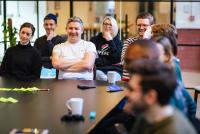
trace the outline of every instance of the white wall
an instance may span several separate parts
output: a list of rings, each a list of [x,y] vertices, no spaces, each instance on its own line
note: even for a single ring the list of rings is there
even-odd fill
[[[70,10],[69,3],[68,1],[57,1],[61,3],[58,5],[60,5],[59,9],[55,9],[55,3],[54,1],[50,1],[48,2],[47,3],[47,13],[52,13],[56,14],[56,13],[58,14],[57,23],[57,28],[56,30],[57,34],[65,34],[66,32],[65,27],[66,29],[66,25],[67,19],[68,19],[70,15],[69,10]]]
[[[13,27],[16,27],[19,33],[20,26],[25,22],[29,22],[33,24],[37,30],[37,18],[36,6],[36,2],[34,1],[6,1],[7,3],[7,18],[11,18],[12,20]],[[40,35],[44,34],[43,27],[42,29],[43,22],[43,18],[46,13],[46,2],[44,1],[40,1],[39,4],[39,29]],[[0,44],[0,57],[3,57],[4,53],[4,49],[3,44]],[[34,42],[37,37],[37,31],[36,31],[35,30],[35,34],[32,40]],[[3,14],[3,10],[1,15],[0,24],[2,24]],[[0,34],[0,41],[3,41],[3,35],[4,34]],[[17,40],[19,40],[19,37],[17,33]],[[2,33],[3,27],[1,27],[1,33]]]
[[[25,22],[29,22],[33,24],[36,28],[36,31],[37,29],[37,17],[36,2],[34,1],[7,1],[7,18],[12,18],[13,22],[13,26],[17,28],[19,32],[19,30],[20,26]],[[46,13],[46,3],[44,0],[43,2],[39,2],[39,26],[41,27],[43,24],[43,18],[42,18]],[[37,31],[36,32],[35,30],[35,34],[32,40],[34,41],[37,37]],[[40,29],[40,33],[43,34],[44,32],[39,28]],[[17,38],[18,40],[20,39],[18,38]]]
[[[200,2],[176,2],[176,27],[179,28],[191,28],[200,29]],[[192,21],[190,20],[190,16],[194,16],[194,20]]]

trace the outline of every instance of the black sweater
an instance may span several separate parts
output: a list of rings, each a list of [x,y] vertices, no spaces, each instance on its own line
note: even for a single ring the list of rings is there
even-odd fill
[[[13,76],[20,80],[33,80],[40,77],[41,65],[41,59],[39,54],[36,49],[32,47],[30,43],[26,45],[21,45],[19,42],[16,46],[8,48],[4,56],[0,69],[0,75],[5,76]]]
[[[98,56],[98,57],[95,61],[96,68],[101,70],[106,68],[107,69],[104,71],[114,70],[116,69],[108,69],[110,68],[114,68],[112,67],[117,65],[113,65],[119,63],[121,59],[121,53],[123,44],[121,40],[119,38],[119,34],[112,40],[108,41],[104,38],[103,37],[102,33],[99,33],[99,34],[91,39],[91,43],[92,41],[95,45],[97,50]]]
[[[62,37],[58,35],[51,39],[52,40],[47,41],[47,36],[45,35],[41,37],[40,37],[37,39],[36,40],[34,44],[34,46],[39,52],[41,56],[43,66],[47,68],[53,68],[50,57],[52,55],[52,51],[55,45],[65,42],[65,41]]]

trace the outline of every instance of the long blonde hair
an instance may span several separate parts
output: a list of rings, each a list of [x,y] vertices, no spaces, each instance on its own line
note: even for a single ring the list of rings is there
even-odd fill
[[[113,38],[116,37],[117,33],[118,35],[118,25],[116,20],[111,16],[106,16],[103,20],[102,24],[100,25],[102,25],[101,28],[101,32],[103,32],[103,24],[105,21],[105,20],[109,19],[111,21],[112,27],[112,36]]]

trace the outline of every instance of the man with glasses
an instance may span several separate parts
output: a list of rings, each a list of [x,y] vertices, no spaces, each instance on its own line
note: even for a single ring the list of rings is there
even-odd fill
[[[55,46],[53,50],[52,59],[52,63],[55,68],[59,70],[58,79],[77,79],[92,80],[93,78],[93,70],[95,59],[97,55],[96,49],[94,44],[91,42],[85,41],[81,39],[81,35],[83,32],[83,23],[81,19],[77,17],[73,17],[68,19],[66,27],[66,31],[68,36],[68,40],[64,43]]]
[[[124,65],[124,57],[127,49],[129,45],[133,43],[135,41],[139,39],[150,38],[151,32],[151,25],[154,24],[154,17],[149,13],[143,13],[139,14],[136,18],[136,24],[137,32],[137,36],[132,38],[128,38],[128,39],[124,41],[124,44],[121,55],[121,64]],[[123,69],[123,73],[122,80],[127,81],[129,80],[129,74],[126,69]]]

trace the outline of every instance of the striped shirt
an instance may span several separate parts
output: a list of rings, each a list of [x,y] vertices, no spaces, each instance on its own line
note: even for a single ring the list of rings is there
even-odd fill
[[[124,42],[124,44],[122,49],[121,58],[121,65],[124,65],[124,60],[126,51],[129,45],[133,43],[135,41],[139,39],[139,37],[137,36],[135,37],[126,39]],[[123,68],[122,79],[122,80],[127,81],[129,80],[129,74],[127,70]]]

